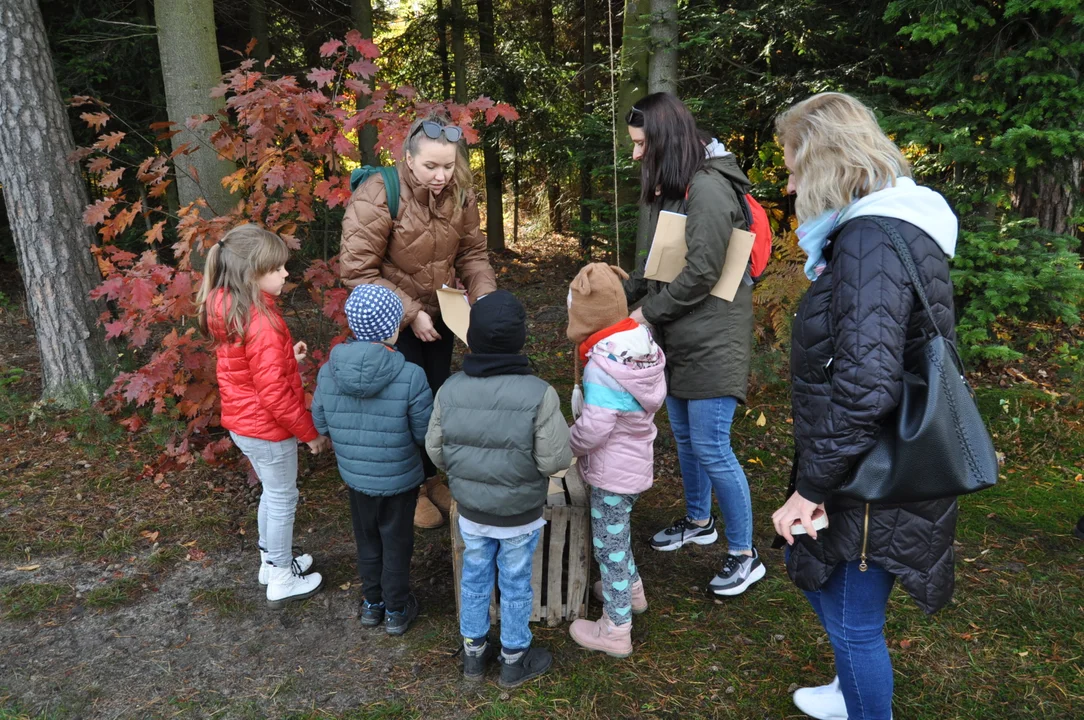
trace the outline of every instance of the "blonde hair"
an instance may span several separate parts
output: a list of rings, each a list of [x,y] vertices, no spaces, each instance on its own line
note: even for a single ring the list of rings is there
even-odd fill
[[[882,131],[873,112],[857,99],[844,93],[824,92],[796,104],[776,118],[775,127],[779,142],[789,151],[792,171],[797,180],[796,212],[799,222],[811,219],[828,210],[839,210],[857,199],[894,184],[897,177],[911,177],[909,165],[899,148]]]
[[[208,303],[213,300],[218,306],[216,311],[222,314],[226,331],[226,340],[243,341],[247,324],[253,309],[273,319],[262,299],[258,281],[260,277],[284,266],[290,254],[285,242],[277,235],[255,224],[246,224],[233,228],[208,251],[202,284],[197,297],[199,328],[206,337],[213,337],[208,325]],[[217,296],[221,289],[221,299]]]
[[[415,156],[423,138],[428,141],[444,144],[452,144],[443,133],[435,140],[430,138],[418,130],[424,122],[434,122],[442,126],[454,125],[450,117],[445,114],[437,112],[432,112],[425,116],[417,118],[410,126],[402,149],[401,160],[405,165],[407,155]],[[449,185],[454,188],[457,207],[465,206],[468,191],[472,188],[473,178],[465,138],[461,137],[459,141],[454,143],[457,147],[456,161],[452,180]]]

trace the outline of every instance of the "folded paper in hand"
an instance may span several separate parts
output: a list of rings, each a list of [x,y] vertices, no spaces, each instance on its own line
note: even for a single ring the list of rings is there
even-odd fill
[[[646,279],[669,283],[674,281],[685,267],[687,248],[685,237],[686,215],[661,210],[643,275]],[[732,302],[746,272],[755,238],[754,234],[744,230],[734,229],[731,234],[721,275],[709,294]]]
[[[471,308],[467,294],[464,290],[449,287],[446,285],[437,291],[437,296],[442,318],[448,327],[462,342],[467,343],[467,333],[469,326]]]

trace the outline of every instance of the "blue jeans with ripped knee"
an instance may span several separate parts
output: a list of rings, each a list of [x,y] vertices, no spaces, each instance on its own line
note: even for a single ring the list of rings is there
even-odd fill
[[[532,559],[542,532],[540,528],[528,533],[507,539],[495,539],[461,532],[464,544],[460,597],[460,633],[465,638],[480,638],[488,633],[490,626],[489,608],[496,574],[500,592],[500,638],[502,647],[511,650],[521,650],[530,646],[533,638],[529,625],[533,605],[532,576]]]

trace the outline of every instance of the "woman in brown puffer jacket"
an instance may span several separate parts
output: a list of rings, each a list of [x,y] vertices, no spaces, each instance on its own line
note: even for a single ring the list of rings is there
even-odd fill
[[[495,275],[489,263],[485,236],[481,233],[479,215],[462,130],[441,116],[432,115],[412,123],[398,165],[400,192],[397,217],[390,216],[384,179],[378,174],[359,185],[347,206],[343,222],[339,270],[347,288],[366,283],[380,284],[398,293],[405,310],[397,349],[425,372],[434,396],[449,375],[454,337],[440,317],[436,291],[445,285],[452,286],[460,279],[473,302],[496,289]],[[418,503],[414,523],[421,527],[437,527],[444,521],[426,495],[447,513],[450,496],[445,486],[438,484],[436,468],[422,452],[427,480]]]

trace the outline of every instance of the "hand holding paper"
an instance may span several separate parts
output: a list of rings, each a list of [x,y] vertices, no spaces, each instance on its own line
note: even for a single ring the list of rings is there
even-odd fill
[[[470,303],[466,291],[445,285],[437,291],[437,296],[442,318],[447,326],[462,342],[467,343],[467,335],[470,319]]]
[[[686,215],[661,210],[643,275],[646,279],[669,283],[674,281],[685,267],[688,249],[685,238]],[[721,275],[710,294],[729,302],[733,300],[747,268],[755,238],[754,234],[744,230],[734,229],[731,234]]]

